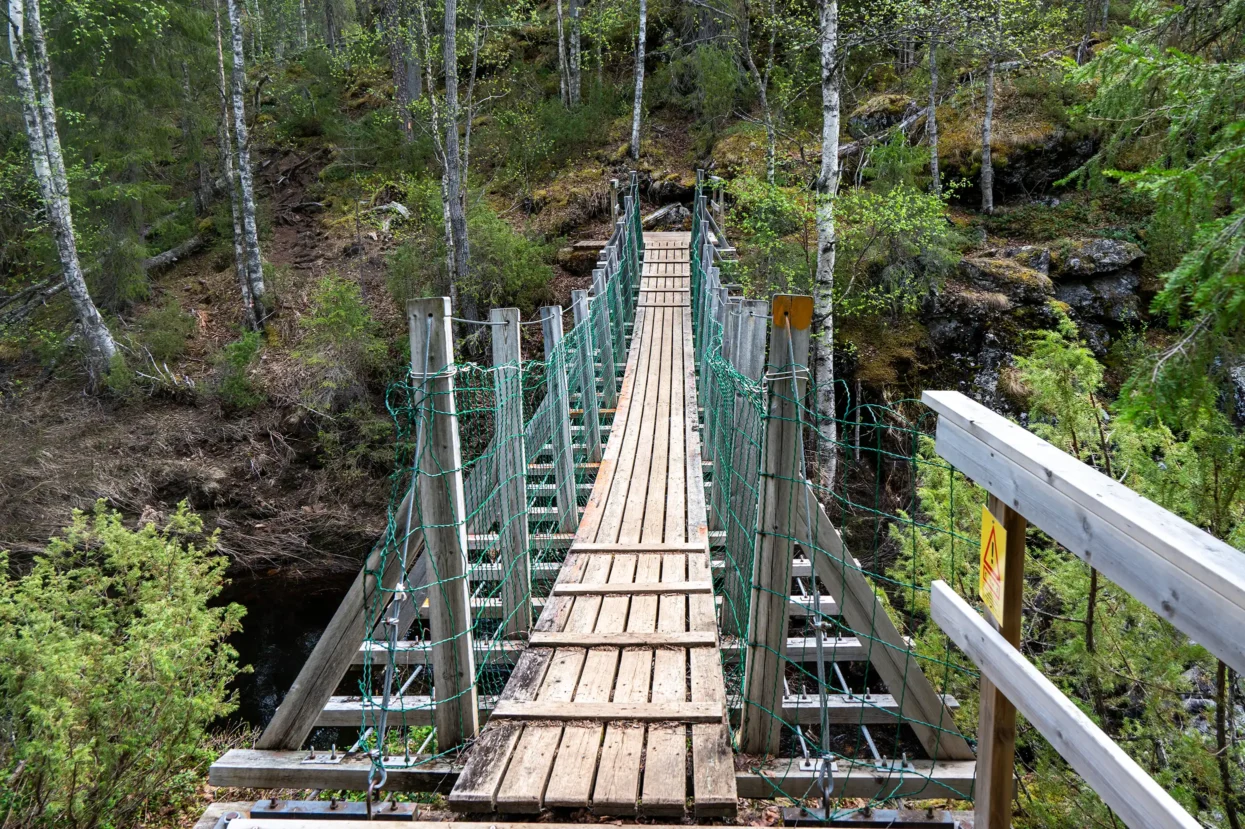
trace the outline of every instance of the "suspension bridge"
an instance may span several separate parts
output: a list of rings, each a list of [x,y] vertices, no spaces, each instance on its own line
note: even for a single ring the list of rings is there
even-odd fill
[[[413,300],[409,306],[411,372],[386,398],[398,432],[388,526],[255,748],[230,750],[211,767],[212,784],[274,791],[270,799],[209,811],[202,825],[312,827],[327,819],[416,820],[422,804],[394,794],[435,793],[463,817],[556,820],[582,809],[601,816],[730,821],[747,799],[782,800],[794,821],[1006,826],[1009,821],[1017,705],[1130,825],[1188,826],[1182,809],[1017,654],[1026,516],[1239,670],[1245,661],[1245,566],[1227,548],[956,393],[928,393],[927,408],[938,414],[936,456],[917,451],[930,427],[889,409],[848,404],[834,431],[845,470],[827,487],[808,468],[827,424],[810,405],[811,297],[746,298],[729,280],[734,258],[706,179],[699,175],[691,232],[643,233],[636,174],[612,188],[615,222],[588,289],[573,292],[568,330],[560,306],[524,322],[517,309],[495,309],[486,322],[455,321],[448,298]],[[898,476],[915,490],[915,467],[953,463],[992,493],[991,511],[1007,530],[1007,584],[1001,612],[987,623],[942,583],[904,582],[881,562],[882,551],[921,531],[912,498],[896,507],[878,482]],[[976,750],[960,731],[952,688],[975,682],[979,670],[982,701]],[[493,364],[459,362],[454,351],[455,329],[488,326]],[[909,639],[922,601],[951,638],[938,654],[920,649]],[[543,360],[523,359],[520,333],[529,324],[542,326]],[[975,805],[974,813],[901,809],[911,799]],[[860,559],[847,548],[844,522],[873,543]],[[975,539],[960,539],[960,556],[975,557]],[[951,641],[972,657],[972,665],[952,656]],[[873,500],[857,494],[872,481]]]

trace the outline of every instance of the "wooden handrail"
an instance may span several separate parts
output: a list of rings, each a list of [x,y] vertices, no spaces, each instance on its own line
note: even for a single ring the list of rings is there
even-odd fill
[[[936,443],[937,453],[1000,500],[1239,672],[1245,672],[1245,555],[1012,422],[957,392],[926,392],[921,399],[939,414]]]
[[[980,668],[982,675],[1001,691],[1131,829],[1198,829],[1201,825],[1023,656],[942,580],[932,583],[931,616],[954,643]]]

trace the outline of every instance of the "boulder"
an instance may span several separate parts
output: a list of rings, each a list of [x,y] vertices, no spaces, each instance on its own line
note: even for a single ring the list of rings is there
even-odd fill
[[[894,94],[881,94],[868,99],[855,109],[847,118],[848,133],[858,140],[890,128],[901,122],[909,112],[915,110],[917,103],[907,96]]]
[[[972,287],[986,292],[1003,294],[1014,304],[1043,304],[1055,292],[1051,278],[1039,270],[1025,265],[1014,259],[997,256],[965,257],[959,264],[959,276]]]
[[[1032,245],[1025,245],[1002,248],[997,255],[1008,259],[1012,259],[1025,266],[1049,275],[1051,264],[1051,252],[1049,248]]]
[[[1073,313],[1079,320],[1103,323],[1125,324],[1140,321],[1140,300],[1137,292],[1141,279],[1135,274],[1125,272],[1096,278],[1083,282],[1060,282],[1055,290],[1056,297],[1069,306]]]
[[[1052,252],[1051,267],[1057,276],[1063,278],[1085,277],[1111,273],[1130,267],[1141,259],[1144,255],[1139,246],[1133,243],[1112,239],[1100,238],[1088,240],[1067,240],[1055,246]]]

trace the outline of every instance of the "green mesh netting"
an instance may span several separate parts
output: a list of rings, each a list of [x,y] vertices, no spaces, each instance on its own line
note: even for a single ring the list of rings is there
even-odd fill
[[[771,325],[769,303],[746,302],[722,289],[721,266],[732,252],[711,210],[701,181],[696,192],[691,261],[697,359],[711,530],[716,531],[717,589],[722,601],[720,620],[728,701],[736,708],[752,707],[780,746],[777,755],[834,762],[842,792],[850,789],[853,774],[884,784],[867,805],[855,797],[838,814],[878,804],[902,789],[906,796],[932,799],[961,797],[935,779],[939,751],[926,752],[912,728],[924,724],[936,734],[956,728],[943,711],[930,723],[900,715],[909,687],[887,687],[872,664],[880,650],[893,647],[876,636],[877,614],[889,612],[900,632],[909,635],[928,621],[928,586],[915,571],[901,572],[902,547],[927,547],[934,535],[950,553],[949,572],[957,571],[956,558],[971,555],[976,541],[921,519],[918,485],[926,464],[950,473],[950,467],[921,446],[933,424],[919,401],[901,401],[884,407],[853,402],[844,383],[836,386],[842,417],[824,418],[817,411],[818,388],[811,380],[797,399],[791,399],[791,370],[807,378],[808,366],[783,354],[723,353],[728,327],[731,341],[748,343],[745,328],[763,325],[762,347]],[[761,531],[758,504],[761,498],[767,430],[772,424],[770,394],[785,399],[800,436],[776,474],[791,483],[791,495],[776,523],[796,527],[812,499],[822,503],[842,538],[816,530],[780,533],[778,548],[789,547],[792,562],[780,581],[790,588],[791,637],[803,646],[775,654],[779,668],[758,681],[773,683],[767,697],[788,700],[780,711],[749,697],[745,685],[748,645],[757,638],[750,626],[755,556]],[[940,638],[935,647],[908,643],[898,652],[905,667],[918,666],[940,694],[972,674]],[[865,575],[880,598],[866,624],[848,625],[830,598],[843,596],[849,567]],[[799,786],[780,775],[771,777],[774,797],[788,797],[798,802],[811,795],[805,782]],[[834,445],[837,459],[832,480],[824,482],[816,458],[825,446]],[[769,767],[758,758],[743,758],[756,770]],[[952,487],[951,510],[956,511],[954,476],[947,475]],[[857,559],[838,554],[843,545]]]
[[[634,178],[622,197],[622,217],[601,256],[587,308],[571,308],[577,321],[553,346],[546,337],[546,359],[513,361],[487,367],[473,363],[412,367],[411,377],[388,388],[386,404],[396,426],[395,469],[383,549],[373,575],[379,582],[386,571],[405,573],[396,583],[376,590],[365,605],[365,638],[360,679],[361,735],[355,747],[373,756],[373,780],[383,781],[385,769],[429,762],[444,753],[432,724],[436,707],[472,693],[471,687],[437,689],[433,669],[438,654],[450,659],[454,669],[474,677],[474,690],[483,715],[503,689],[556,577],[590,493],[614,413],[608,389],[620,387],[640,283],[641,251],[638,190]],[[451,499],[458,479],[464,496],[467,561],[463,576],[440,572],[424,541],[428,532],[449,527],[424,516],[424,502],[431,489]],[[434,419],[453,413],[460,442],[461,465],[451,468],[428,447]],[[471,618],[450,620],[450,632],[433,632],[430,608],[466,583]],[[607,355],[613,355],[614,383],[607,383]],[[469,672],[458,657],[470,652],[473,663]],[[471,648],[449,646],[470,640]]]

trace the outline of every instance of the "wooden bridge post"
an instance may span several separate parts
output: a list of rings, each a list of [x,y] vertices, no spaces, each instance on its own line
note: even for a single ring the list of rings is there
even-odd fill
[[[587,462],[599,462],[602,458],[602,444],[599,414],[599,400],[596,387],[595,353],[593,332],[590,325],[590,313],[588,291],[580,289],[571,291],[575,327],[579,341],[581,402]]]
[[[417,462],[419,515],[437,583],[428,589],[434,689],[436,700],[434,719],[440,751],[458,746],[478,732],[478,715],[469,595],[465,498],[459,432],[454,393],[451,306],[447,296],[408,301],[412,376],[415,393],[412,406],[423,422],[423,447]]]
[[[592,274],[594,300],[603,304],[601,312],[597,316],[595,336],[602,366],[603,395],[602,399],[606,408],[616,408],[618,395],[617,368],[614,355],[614,333],[613,326],[615,315],[612,311],[606,272],[598,267]]]
[[[728,551],[734,553],[746,543],[750,553],[755,553],[754,537],[740,538],[745,528],[753,526],[744,512],[756,505],[754,495],[758,490],[759,473],[758,462],[753,443],[737,433],[733,437],[730,458],[730,475],[728,509],[738,513],[737,519],[726,526]],[[743,300],[740,305],[733,364],[736,370],[750,381],[760,382],[765,370],[767,327],[765,323],[770,311],[770,304],[763,300]],[[732,609],[743,608],[744,589],[751,572],[742,573],[727,565],[723,589],[729,598],[723,602],[722,628],[724,635],[744,636],[740,622],[746,623],[746,619],[738,619]],[[733,429],[742,429],[749,401],[744,397],[736,394],[733,401]],[[714,468],[715,482],[721,472]]]
[[[493,308],[490,313],[496,407],[495,438],[499,509],[498,521],[502,571],[501,596],[504,636],[530,632],[532,623],[530,558],[526,484],[527,464],[524,438],[525,426],[523,406],[520,336],[520,311],[516,308]]]
[[[787,633],[792,568],[798,513],[796,497],[804,488],[796,483],[801,476],[799,462],[803,448],[799,406],[808,382],[807,369],[813,301],[809,296],[775,295],[772,305],[768,366],[766,430],[762,459],[757,533],[752,575],[748,646],[743,689],[744,696],[740,736],[741,753],[776,756],[780,748],[783,688],[783,649]]]
[[[548,386],[546,393],[552,401],[549,411],[552,422],[551,440],[560,532],[576,532],[579,520],[569,408],[569,397],[566,370],[567,357],[563,354],[560,362],[555,361],[563,335],[561,306],[545,306],[540,309],[546,362],[546,382]]]
[[[1011,826],[1016,732],[1016,707],[982,674],[980,682],[977,776],[974,795],[974,824],[981,829],[1007,829]],[[1006,544],[1004,552],[1003,618],[996,620],[987,609],[986,619],[1012,647],[1019,649],[1021,631],[1026,519],[991,493],[988,498],[988,510],[1002,524],[1006,534]]]

